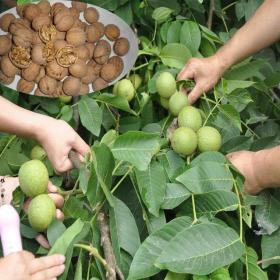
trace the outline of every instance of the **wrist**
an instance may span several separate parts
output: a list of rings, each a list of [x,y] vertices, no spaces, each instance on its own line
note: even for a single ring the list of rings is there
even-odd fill
[[[44,140],[45,136],[45,128],[49,127],[51,121],[52,123],[53,119],[53,118],[50,117],[45,115],[40,114],[36,114],[36,115],[32,120],[30,127],[30,133],[31,133],[30,137],[35,140],[41,143]]]

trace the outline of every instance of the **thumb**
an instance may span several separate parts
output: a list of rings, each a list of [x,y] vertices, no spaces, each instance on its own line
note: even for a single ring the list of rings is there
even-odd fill
[[[82,156],[86,156],[90,151],[90,148],[83,139],[79,136],[77,136],[74,143],[73,142],[72,148],[78,153]]]
[[[197,83],[196,85],[190,93],[189,92],[188,99],[190,104],[192,104],[196,102],[203,93],[204,91],[201,86],[201,85]]]
[[[179,81],[189,79],[194,79],[194,72],[191,68],[189,64],[186,64],[180,73],[178,74],[177,79]]]

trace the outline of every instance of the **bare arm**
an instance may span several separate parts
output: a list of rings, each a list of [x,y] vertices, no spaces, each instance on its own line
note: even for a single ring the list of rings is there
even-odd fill
[[[256,12],[254,16],[239,30],[235,34],[232,39],[227,42],[215,55],[207,58],[194,58],[188,61],[188,62],[178,76],[178,80],[191,79],[195,80],[196,86],[189,95],[189,99],[190,103],[194,103],[203,93],[208,91],[215,86],[225,71],[235,63],[255,53],[277,41],[280,37],[280,0],[266,0]]]

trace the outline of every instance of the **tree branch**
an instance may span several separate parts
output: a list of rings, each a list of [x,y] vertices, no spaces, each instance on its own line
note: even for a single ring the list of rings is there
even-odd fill
[[[209,13],[207,22],[207,26],[211,31],[212,27],[213,19],[213,14],[215,10],[215,7],[214,0],[210,0]]]

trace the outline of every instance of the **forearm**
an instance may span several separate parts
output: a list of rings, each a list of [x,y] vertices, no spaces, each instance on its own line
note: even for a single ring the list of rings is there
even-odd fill
[[[280,144],[279,146],[269,149],[262,150],[255,153],[254,167],[255,173],[256,178],[260,185],[260,186],[265,188],[272,187],[280,187],[280,167],[279,163],[280,153]]]
[[[4,98],[0,96],[0,131],[12,134],[16,134],[24,137],[37,139],[38,134],[41,129],[44,125],[44,123],[49,117],[32,112],[22,108],[10,102]]]
[[[280,37],[280,0],[266,0],[256,12],[254,16],[240,29],[236,33],[216,54],[223,66],[225,70],[229,68],[234,64],[259,51],[277,41]]]

